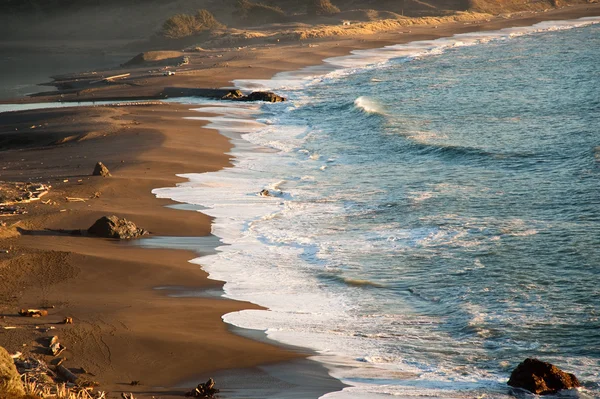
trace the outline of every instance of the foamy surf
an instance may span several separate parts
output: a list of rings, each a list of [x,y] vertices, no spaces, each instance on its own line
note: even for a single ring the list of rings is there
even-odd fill
[[[447,114],[437,119],[418,114],[428,107],[443,111],[449,104],[432,103],[454,85],[435,82],[414,87],[404,103],[397,100],[398,90],[386,97],[391,118],[368,118],[344,105],[344,109],[324,100],[320,91],[340,90],[344,99],[366,97],[343,85],[371,83],[370,68],[385,82],[414,82],[395,75],[417,63],[412,78],[427,67],[437,72],[436,62],[464,62],[450,71],[460,71],[479,50],[475,44],[500,45],[529,33],[557,31],[599,21],[595,19],[465,35],[457,38],[407,44],[369,59],[368,54],[332,63],[341,67],[322,76],[285,74],[285,80],[260,82],[262,86],[278,90],[280,83],[289,88],[290,104],[263,105],[260,116],[269,123],[256,124],[257,111],[236,110],[236,105],[214,110],[221,115],[204,118],[234,140],[235,166],[216,173],[183,175],[190,181],[175,188],[155,190],[156,195],[207,207],[206,213],[216,218],[212,230],[225,244],[216,255],[196,259],[213,278],[225,281],[225,296],[258,303],[270,311],[242,311],[223,316],[225,321],[237,326],[265,331],[270,338],[289,344],[312,348],[319,354],[314,357],[350,387],[324,397],[377,397],[381,396],[463,398],[482,397],[509,398],[505,382],[511,366],[525,354],[543,354],[545,359],[567,366],[588,381],[587,390],[598,393],[593,354],[578,355],[543,339],[547,336],[569,334],[569,329],[598,324],[587,303],[568,310],[582,318],[565,327],[557,301],[550,307],[545,298],[560,294],[552,288],[562,280],[533,284],[536,262],[552,254],[558,263],[565,253],[574,253],[593,266],[594,252],[572,249],[554,254],[552,247],[526,252],[561,229],[584,230],[577,245],[584,247],[598,229],[586,221],[547,220],[560,212],[546,212],[533,200],[506,207],[507,201],[525,197],[535,189],[548,189],[550,178],[530,188],[532,179],[544,175],[540,170],[526,177],[519,173],[559,158],[540,153],[527,157],[493,156],[488,142],[477,142],[489,135],[497,146],[512,144],[518,139],[468,128],[478,123],[477,107],[455,128]],[[570,293],[583,302],[598,292],[584,277]],[[505,115],[494,116],[495,126],[505,122],[509,131],[528,118],[515,120],[510,108]],[[262,188],[278,189],[286,196],[260,197]],[[540,212],[539,218],[516,215],[523,207]],[[584,327],[580,347],[595,341]],[[422,145],[444,140],[433,152]],[[541,201],[550,201],[554,195],[543,195]],[[553,203],[549,208],[557,209],[563,202]],[[499,263],[499,254],[511,260]],[[544,269],[546,280],[555,277]],[[508,44],[497,52],[510,52]],[[382,163],[383,149],[390,152]],[[402,103],[401,113],[393,106]]]
[[[367,113],[385,115],[384,107],[375,100],[365,96],[362,96],[357,98],[354,102],[355,107]]]

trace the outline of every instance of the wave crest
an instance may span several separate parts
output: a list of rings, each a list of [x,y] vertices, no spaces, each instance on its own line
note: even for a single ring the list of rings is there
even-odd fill
[[[359,96],[354,102],[355,107],[367,113],[374,114],[378,114],[385,115],[385,111],[382,105],[377,102],[377,101],[365,96]]]

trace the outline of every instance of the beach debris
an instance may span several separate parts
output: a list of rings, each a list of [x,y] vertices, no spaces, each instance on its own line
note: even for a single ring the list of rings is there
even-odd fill
[[[46,310],[34,309],[22,309],[18,312],[20,316],[37,318],[38,317],[44,317],[48,315],[48,313]]]
[[[264,189],[260,191],[260,196],[262,196],[266,197],[271,196],[270,192],[268,191],[270,190]]]
[[[79,378],[69,370],[69,369],[62,365],[57,365],[56,368],[57,373],[66,381],[76,384],[80,383],[79,382]]]
[[[65,197],[65,199],[69,202],[86,202],[86,199],[75,197]]]
[[[9,216],[26,213],[22,208],[16,204],[27,203],[39,200],[50,191],[51,186],[39,183],[7,182],[0,182],[0,216]]]
[[[27,213],[27,212],[24,208],[17,206],[6,206],[0,205],[0,216],[9,216],[22,215]]]
[[[508,384],[513,387],[525,389],[535,394],[541,395],[554,394],[561,390],[574,388],[582,386],[574,374],[567,373],[552,364],[532,358],[528,358],[515,368],[511,374]]]
[[[129,73],[124,73],[126,74],[121,74],[109,76],[103,78],[98,80],[94,80],[89,82],[90,84],[105,83],[112,83],[114,80],[128,78],[131,74]]]
[[[73,318],[71,317],[65,317],[62,323],[63,324],[73,324]]]
[[[49,343],[48,349],[50,354],[55,357],[59,355],[65,350],[66,350],[66,347],[60,343],[58,337],[54,336],[50,338]]]
[[[57,358],[55,363],[54,364],[55,367],[58,367],[59,366],[67,360],[66,358]]]
[[[18,351],[13,354],[10,354],[10,357],[13,359],[17,359],[21,357],[22,356],[22,352]]]
[[[133,393],[129,393],[129,394],[123,392],[122,394],[121,392],[121,398],[124,399],[135,399]]]
[[[219,393],[219,389],[214,388],[215,382],[212,378],[208,378],[210,379],[205,383],[201,383],[195,388],[191,391],[185,394],[186,397],[205,398],[207,399],[214,398],[217,393]]]
[[[92,174],[94,176],[98,176],[107,177],[111,176],[111,174],[109,170],[102,162],[98,162],[95,166],[94,170]]]
[[[53,330],[56,328],[53,326],[43,326],[45,327],[36,326],[35,329],[40,330],[42,332],[47,332],[51,330]]]
[[[128,239],[136,238],[150,233],[142,228],[138,228],[133,222],[118,217],[114,215],[111,216],[104,216],[96,221],[88,230],[88,233],[95,236],[107,238]]]
[[[46,393],[41,397],[52,397],[60,392],[60,397],[71,397],[95,399],[107,398],[105,393],[98,391],[96,395],[92,393],[92,389],[98,385],[98,383],[78,377],[67,368],[60,364],[67,359],[61,358],[53,360],[54,367],[49,367],[44,361],[31,357],[23,359],[15,359],[14,364],[20,376],[20,380],[24,382],[27,387],[28,391]],[[64,381],[67,384],[57,384]]]
[[[138,380],[132,380],[130,383],[130,385],[135,386],[140,385],[140,381]]]
[[[19,397],[24,396],[25,392],[21,381],[21,377],[15,365],[15,361],[3,347],[0,347],[0,392],[8,397]]]
[[[238,90],[232,90],[220,98],[224,100],[243,101],[253,101],[276,102],[280,102],[287,101],[287,99],[276,94],[272,92],[265,91],[263,92],[261,91],[253,92],[245,97],[242,92]]]

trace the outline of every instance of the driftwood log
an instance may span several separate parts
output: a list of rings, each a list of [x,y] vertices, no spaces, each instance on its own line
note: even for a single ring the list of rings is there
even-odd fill
[[[43,317],[48,315],[48,313],[46,310],[34,309],[22,309],[19,311],[19,315],[26,317]]]
[[[67,368],[61,365],[60,365],[56,367],[56,369],[59,375],[65,380],[72,383],[77,384],[78,382],[78,377],[74,374]]]
[[[218,389],[214,388],[216,382],[212,378],[208,378],[210,379],[205,383],[201,383],[195,388],[191,391],[185,394],[186,397],[190,397],[206,399],[211,399],[215,398],[217,393],[219,393]]]

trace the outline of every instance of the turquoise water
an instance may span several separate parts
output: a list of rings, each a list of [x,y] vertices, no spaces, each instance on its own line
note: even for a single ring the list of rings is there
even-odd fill
[[[426,51],[420,51],[356,70],[347,70],[282,89],[292,102],[237,110],[234,119],[256,114],[263,125],[244,138],[276,152],[249,151],[238,146],[236,166],[216,174],[186,175],[192,182],[156,194],[208,207],[216,218],[214,233],[228,243],[217,255],[197,260],[216,278],[226,280],[228,296],[264,304],[271,312],[249,311],[225,316],[225,320],[240,326],[265,330],[272,338],[317,349],[319,360],[351,387],[326,397],[506,397],[509,371],[527,357],[539,357],[578,375],[585,385],[579,396],[600,398],[600,24],[565,30],[549,30],[521,35],[494,35],[473,45],[432,46]],[[267,187],[275,196],[263,198],[256,193]]]

